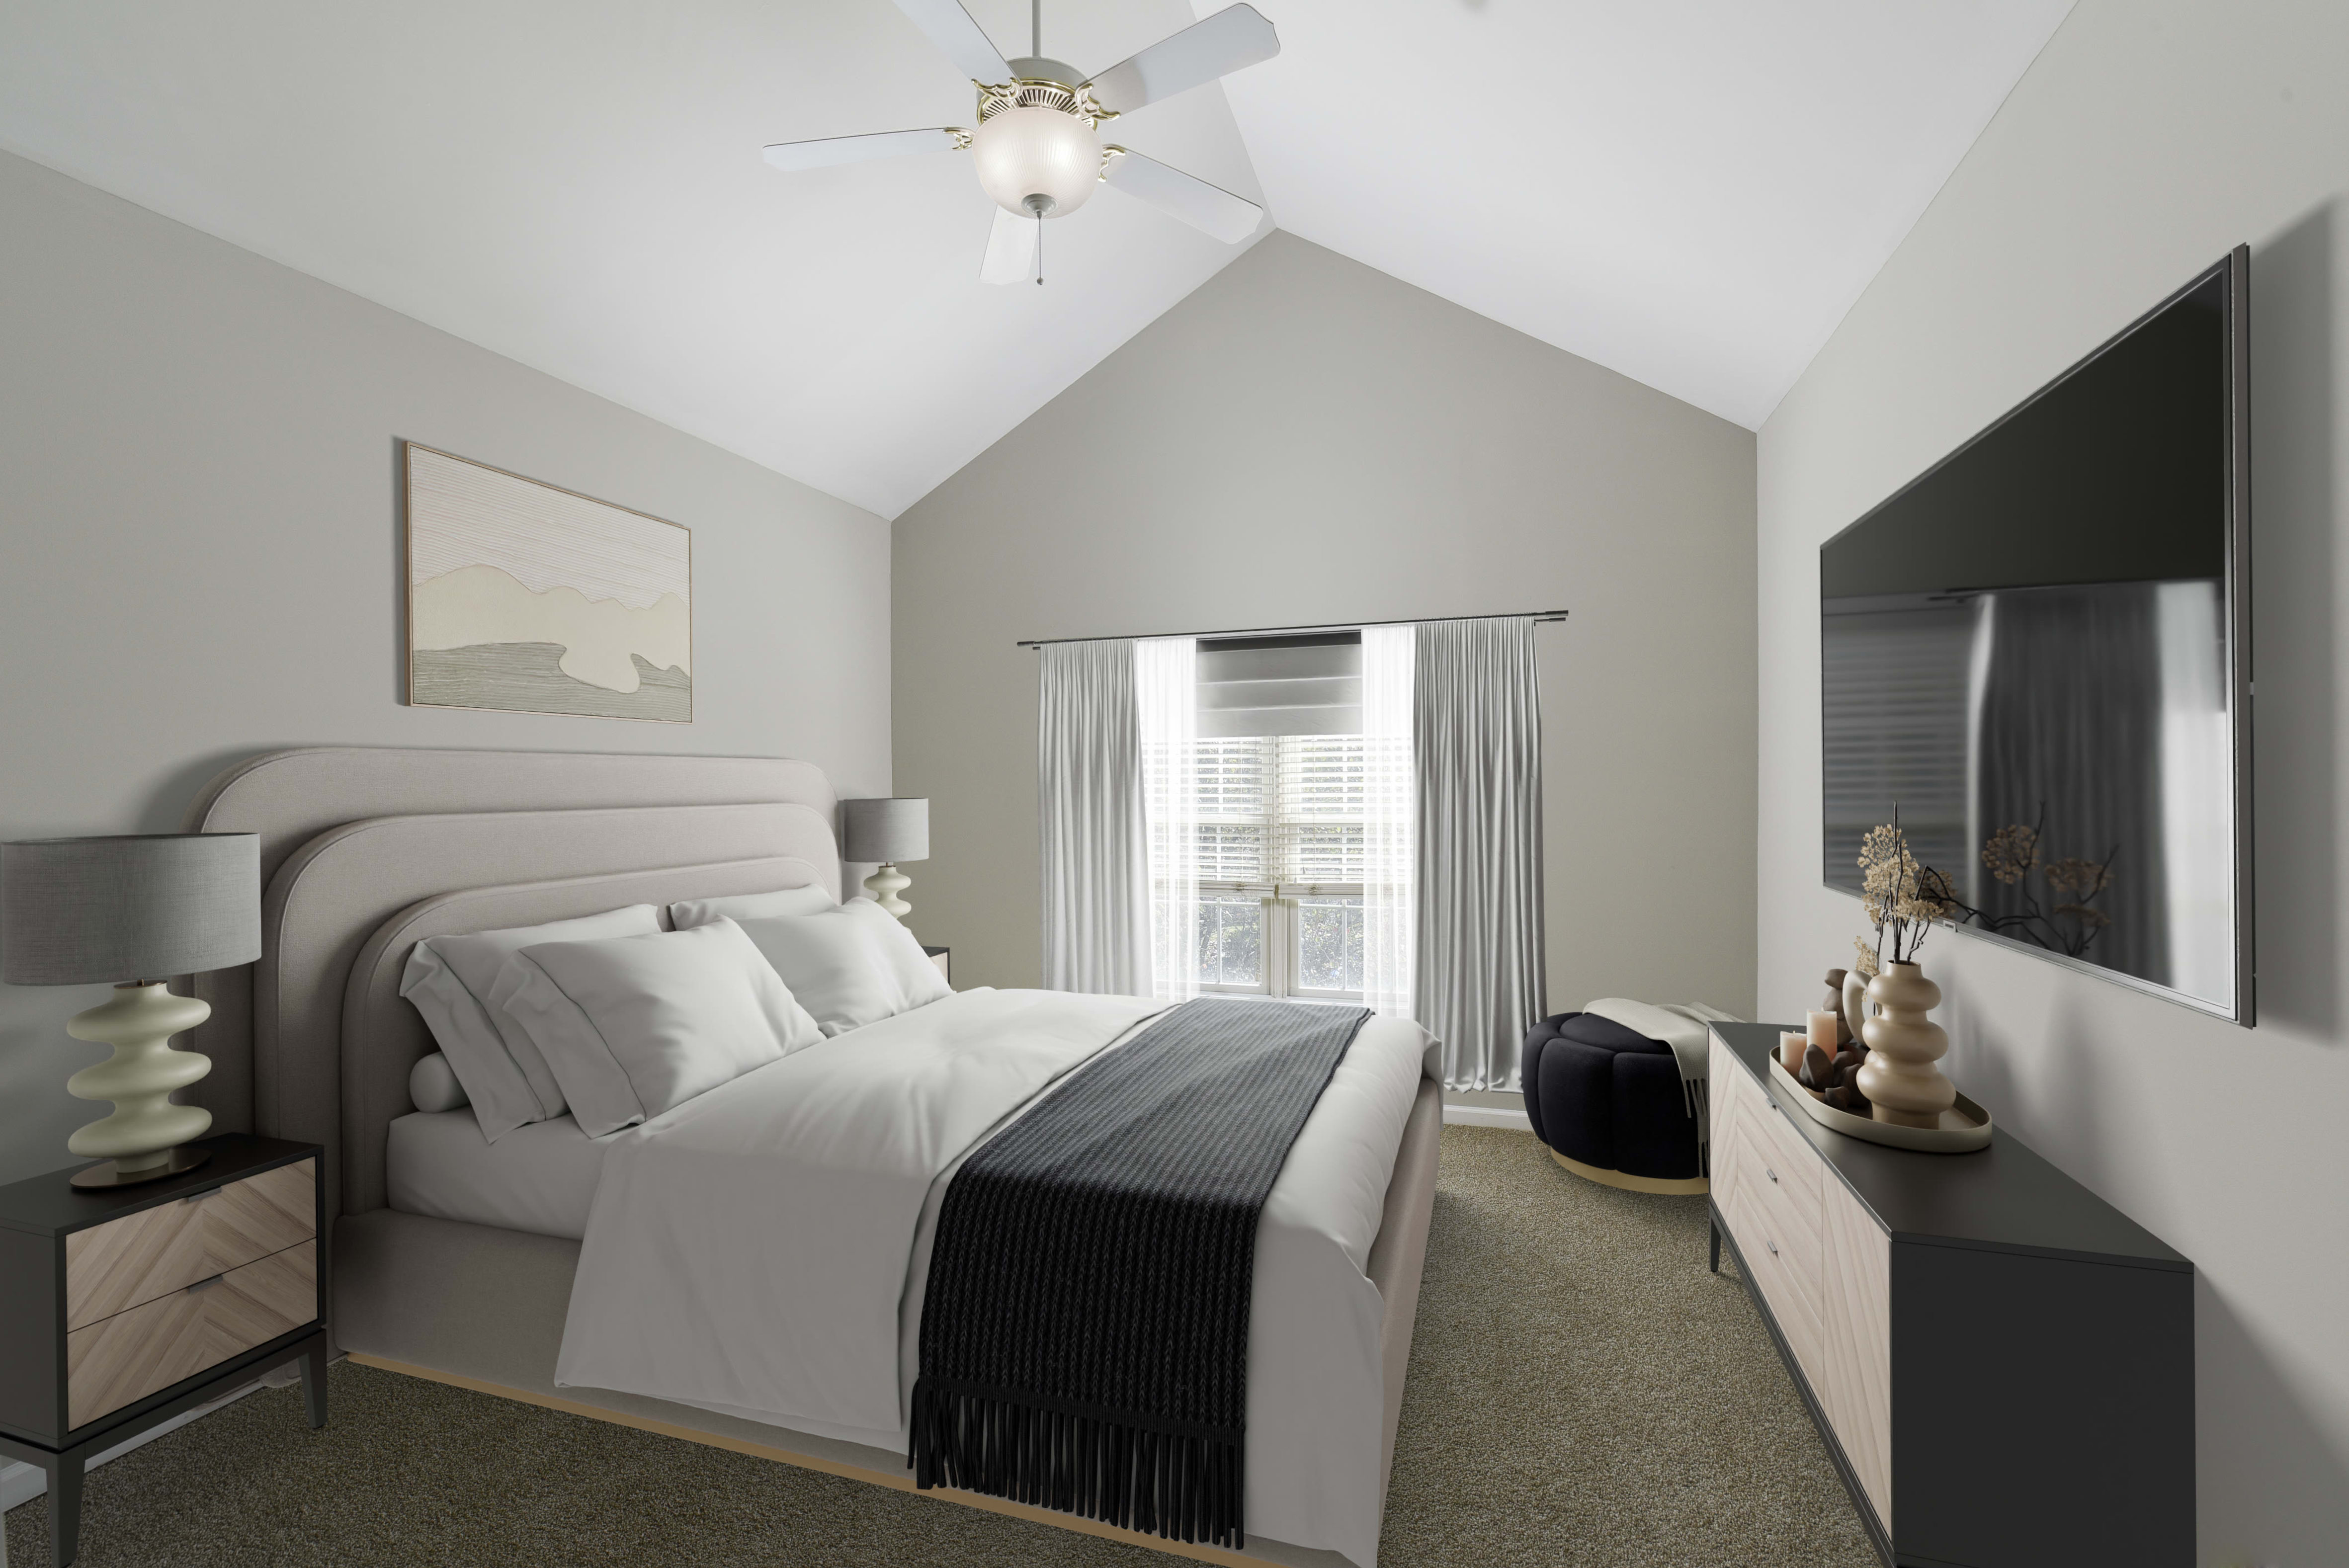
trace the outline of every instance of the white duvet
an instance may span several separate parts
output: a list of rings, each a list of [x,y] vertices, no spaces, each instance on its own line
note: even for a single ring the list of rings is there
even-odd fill
[[[555,1381],[651,1395],[904,1453],[931,1232],[945,1189],[963,1157],[1072,1068],[1133,1034],[1162,1004],[1136,998],[979,988],[866,1026],[761,1068],[611,1140],[585,1233]],[[1384,1390],[1379,1344],[1381,1302],[1364,1273],[1406,1119],[1430,1053],[1429,1037],[1413,1023],[1379,1017],[1364,1025],[1299,1135],[1266,1203],[1258,1232],[1248,1348],[1247,1532],[1340,1553],[1366,1568],[1375,1565]]]

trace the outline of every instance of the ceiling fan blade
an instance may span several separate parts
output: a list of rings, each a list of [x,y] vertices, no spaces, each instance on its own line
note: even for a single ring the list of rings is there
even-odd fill
[[[1123,113],[1172,96],[1278,55],[1280,46],[1274,26],[1248,4],[1237,4],[1176,33],[1097,75],[1089,85],[1095,101],[1113,112]]]
[[[1183,221],[1226,243],[1237,243],[1254,232],[1264,212],[1258,205],[1190,175],[1123,148],[1112,148],[1116,154],[1105,176],[1107,183]]]
[[[959,133],[953,129],[940,128],[876,133],[773,144],[762,149],[764,160],[780,170],[793,171],[845,164],[905,154],[949,150],[957,146]]]
[[[936,45],[954,65],[973,81],[988,84],[1004,83],[1013,75],[1003,57],[957,0],[895,0],[900,10]]]
[[[981,282],[1005,285],[1028,282],[1034,275],[1039,222],[1019,217],[999,206],[995,209],[994,221],[980,272]]]

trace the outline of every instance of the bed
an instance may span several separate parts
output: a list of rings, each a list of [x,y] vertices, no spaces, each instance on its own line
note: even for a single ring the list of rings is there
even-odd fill
[[[202,978],[215,1014],[192,1043],[217,1064],[203,1098],[220,1127],[316,1141],[327,1149],[334,1340],[359,1362],[908,1490],[904,1427],[879,1399],[910,1381],[924,1255],[952,1161],[909,1232],[893,1358],[868,1353],[871,1376],[834,1414],[753,1389],[747,1404],[655,1369],[617,1388],[559,1375],[564,1359],[625,1384],[626,1359],[582,1357],[581,1255],[600,1224],[606,1253],[627,1239],[605,1170],[626,1134],[594,1140],[563,1118],[486,1141],[468,1110],[419,1112],[408,1096],[409,1069],[435,1047],[420,1017],[398,994],[402,964],[420,939],[585,916],[619,906],[840,884],[831,786],[812,766],[777,759],[322,748],[260,756],[222,774],[190,810],[191,830],[259,832],[264,881],[264,956],[254,968]],[[1247,1542],[1241,1552],[1163,1541],[1074,1516],[948,1489],[929,1495],[1210,1561],[1373,1567],[1433,1198],[1440,1103],[1414,1025],[1374,1018],[1348,1052],[1282,1168],[1258,1231],[1247,1384]],[[920,1053],[926,1032],[1002,1030],[1023,1010],[1074,1006],[1051,993],[967,992],[880,1025],[863,1045]]]

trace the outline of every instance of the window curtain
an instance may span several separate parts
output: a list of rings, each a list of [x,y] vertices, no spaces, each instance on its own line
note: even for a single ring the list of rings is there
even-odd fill
[[[1044,985],[1057,991],[1144,995],[1151,990],[1150,900],[1134,641],[1129,639],[1046,645],[1040,651],[1039,787],[1042,875]]]
[[[1414,626],[1363,627],[1361,645],[1363,753],[1363,1004],[1380,1015],[1410,1017],[1413,1013],[1413,965],[1415,924],[1414,810],[1417,793],[1413,759]]]
[[[1523,618],[1423,623],[1416,627],[1413,706],[1417,812],[1418,947],[1414,967],[1417,1019],[1441,1039],[1445,1084],[1454,1089],[1514,1090],[1519,1087],[1518,1052],[1526,1030],[1544,1015],[1540,732],[1532,625]]]
[[[1150,965],[1148,993],[1161,999],[1185,1000],[1199,991],[1201,909],[1199,890],[1198,707],[1199,661],[1195,638],[1142,639],[1133,645],[1150,898]]]

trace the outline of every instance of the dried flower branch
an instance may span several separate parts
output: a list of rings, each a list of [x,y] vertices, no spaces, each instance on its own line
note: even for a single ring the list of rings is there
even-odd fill
[[[1899,828],[1897,806],[1892,823],[1870,830],[1864,837],[1857,862],[1863,872],[1863,905],[1877,935],[1872,959],[1880,963],[1888,933],[1891,940],[1890,962],[1913,962],[1932,923],[1952,918],[1960,909],[1943,874],[1918,862]],[[1865,971],[1874,974],[1873,963]]]
[[[1853,939],[1857,955],[1855,971],[1863,976],[1873,978],[1879,971],[1878,960],[1876,952],[1869,944],[1866,938],[1857,936]]]

